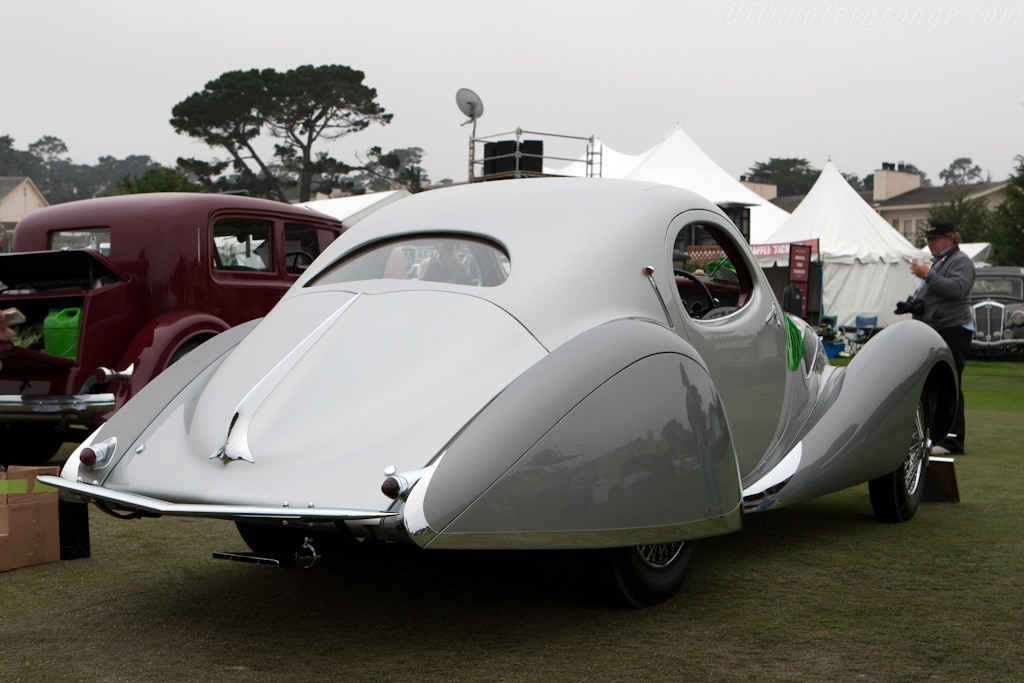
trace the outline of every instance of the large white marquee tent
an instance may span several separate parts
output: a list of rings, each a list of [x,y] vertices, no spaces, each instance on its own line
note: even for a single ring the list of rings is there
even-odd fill
[[[741,205],[750,207],[750,238],[752,243],[761,243],[789,217],[788,213],[749,189],[719,166],[687,135],[680,125],[676,125],[659,144],[639,154],[631,155],[618,152],[602,142],[602,162],[601,177],[640,180],[685,188],[703,196],[717,205]],[[552,172],[560,174],[584,175],[586,162],[582,160]]]
[[[818,239],[822,274],[822,299],[824,315],[836,316],[838,325],[854,325],[856,316],[877,316],[879,325],[888,325],[908,317],[893,314],[894,304],[914,293],[920,282],[910,271],[910,264],[915,260],[924,261],[923,255],[869,206],[842,176],[833,162],[829,161],[808,194],[784,223],[768,236],[764,243],[789,243]],[[763,256],[758,259],[763,268],[789,265],[785,257]]]

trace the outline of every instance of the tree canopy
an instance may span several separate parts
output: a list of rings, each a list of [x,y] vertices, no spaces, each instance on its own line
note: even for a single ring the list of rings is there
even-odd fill
[[[177,164],[195,175],[206,186],[221,189],[246,189],[252,194],[287,201],[287,190],[297,186],[299,201],[308,201],[315,192],[350,186],[354,190],[362,189],[355,180],[344,178],[355,171],[369,178],[385,179],[390,187],[401,185],[417,190],[425,175],[419,165],[423,150],[394,150],[386,154],[376,147],[370,149],[365,160],[351,165],[316,149],[327,142],[363,130],[375,123],[386,126],[392,118],[376,100],[376,91],[363,83],[364,73],[342,65],[304,66],[283,73],[270,69],[226,72],[172,108],[171,124],[178,133],[194,137],[228,153],[228,161],[179,159]],[[270,157],[260,151],[259,138],[265,134],[277,141]],[[230,169],[234,175],[223,175]]]
[[[754,162],[748,172],[752,180],[776,185],[778,196],[804,195],[808,192],[820,174],[820,170],[812,166],[808,160],[801,158],[771,158],[766,162]]]
[[[0,176],[25,176],[30,177],[50,204],[57,204],[75,200],[117,194],[119,182],[127,176],[141,176],[156,165],[148,155],[130,155],[123,159],[107,156],[100,157],[95,165],[73,163],[67,155],[68,148],[61,138],[48,135],[29,145],[27,150],[16,150],[12,137],[5,135],[0,137]]]
[[[125,176],[117,183],[118,194],[133,194],[157,192],[198,192],[202,189],[199,184],[191,181],[185,172],[156,164],[144,172],[141,177],[133,173]]]
[[[972,159],[967,157],[961,157],[956,159],[944,170],[939,173],[940,178],[945,186],[954,185],[966,185],[974,183],[981,182],[983,177],[981,167],[973,163]]]
[[[969,191],[965,188],[949,195],[949,201],[941,204],[932,205],[929,209],[929,220],[946,220],[953,224],[965,242],[988,241],[992,215],[985,198],[969,198]]]
[[[989,234],[994,254],[991,262],[998,265],[1024,265],[1024,154],[1015,157],[1018,164],[1010,178],[1005,190],[1005,200],[995,209]]]

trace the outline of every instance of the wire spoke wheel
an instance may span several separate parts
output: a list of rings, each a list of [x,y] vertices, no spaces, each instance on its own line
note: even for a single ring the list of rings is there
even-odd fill
[[[643,562],[649,567],[653,569],[664,569],[672,564],[683,550],[686,542],[675,542],[662,544],[636,546],[635,550],[640,556]]]
[[[923,497],[924,489],[924,479],[927,468],[929,449],[928,417],[923,401],[919,401],[914,416],[906,459],[895,471],[869,481],[870,500],[876,517],[879,521],[893,523],[905,522],[913,517]]]
[[[915,423],[908,457],[903,465],[904,477],[904,486],[909,495],[914,495],[923,482],[925,469],[928,458],[928,437],[926,428],[923,421],[923,412],[919,406],[915,416]]]
[[[597,555],[602,566],[607,595],[614,604],[630,608],[639,609],[663,602],[674,596],[680,589],[691,567],[696,547],[696,540],[671,542],[660,544],[651,544],[600,551]]]

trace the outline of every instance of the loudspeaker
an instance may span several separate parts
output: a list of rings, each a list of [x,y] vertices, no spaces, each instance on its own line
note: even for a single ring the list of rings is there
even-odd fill
[[[514,174],[516,170],[516,160],[515,156],[517,145],[516,140],[505,140],[507,141],[488,142],[484,144],[484,157],[483,172],[486,177],[497,174]],[[519,158],[519,172],[538,173],[543,173],[543,140],[523,140],[519,145],[520,154],[536,156],[523,157]]]

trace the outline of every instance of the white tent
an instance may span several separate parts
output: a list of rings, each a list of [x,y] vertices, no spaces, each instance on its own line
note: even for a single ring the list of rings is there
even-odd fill
[[[836,316],[839,325],[854,325],[856,316],[878,316],[878,325],[887,325],[907,318],[893,314],[894,304],[914,293],[920,282],[909,270],[913,260],[922,260],[922,254],[869,206],[846,181],[830,160],[808,194],[785,222],[767,238],[766,243],[789,243],[812,239],[819,239],[819,255],[822,264],[823,310],[825,315]],[[762,268],[788,263],[775,256],[759,257]]]
[[[646,181],[685,188],[703,196],[719,206],[741,205],[750,207],[750,238],[752,243],[761,243],[789,217],[787,213],[745,186],[719,166],[693,142],[680,125],[676,125],[660,143],[640,154],[630,155],[618,152],[602,143],[602,165],[601,176],[607,178],[621,178]],[[553,172],[572,175],[585,175],[585,161],[581,160]]]
[[[331,216],[350,226],[357,222],[374,211],[392,202],[410,195],[408,190],[397,190],[377,192],[334,198],[314,200],[297,204]]]

